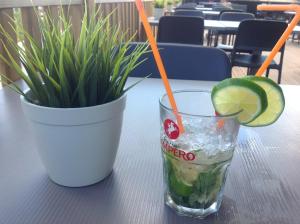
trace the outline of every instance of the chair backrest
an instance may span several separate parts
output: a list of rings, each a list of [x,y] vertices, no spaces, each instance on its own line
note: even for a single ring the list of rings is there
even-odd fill
[[[177,16],[193,16],[196,17],[194,16],[198,17],[196,16],[200,17],[204,17],[204,15],[202,11],[198,10],[186,10],[178,9],[180,10],[175,10],[174,15]]]
[[[218,10],[220,11],[218,19],[219,18],[220,20],[220,18],[223,13],[230,12],[237,12],[238,13],[239,12],[240,13],[244,11],[233,9],[224,9],[222,10]]]
[[[200,17],[178,16],[164,16],[160,18],[159,23],[157,37],[158,42],[180,43],[187,44],[197,44],[202,45],[203,43],[204,23],[204,19]]]
[[[287,27],[288,24],[284,22],[268,20],[245,20],[240,23],[238,29],[237,34],[234,46],[234,51],[271,51]]]
[[[220,4],[218,3],[213,1],[209,2],[206,2],[198,1],[198,5],[202,5],[200,6],[211,8],[215,5]]]
[[[216,4],[217,5],[213,5],[212,8],[214,11],[220,11],[221,12],[225,10],[232,10],[232,8],[228,6]]]
[[[220,20],[231,21],[241,21],[246,20],[255,19],[255,15],[251,13],[239,12],[225,12],[220,15]]]
[[[229,58],[225,52],[216,48],[211,48],[195,45],[160,43],[158,45],[160,52],[167,74],[170,79],[202,80],[211,81],[219,81],[231,77],[231,64]],[[160,78],[160,76],[151,50],[149,52],[143,55],[139,60],[147,59],[133,71],[129,76],[136,77],[144,77],[152,73],[151,78]],[[132,43],[130,49],[133,49],[141,43]]]
[[[197,3],[191,2],[188,3],[184,3],[178,6],[178,8],[177,6],[175,10],[178,9],[193,9],[191,10],[196,9]]]
[[[248,12],[247,11],[248,6],[245,4],[240,4],[232,3],[231,1],[231,8],[236,10],[240,10],[244,12]]]

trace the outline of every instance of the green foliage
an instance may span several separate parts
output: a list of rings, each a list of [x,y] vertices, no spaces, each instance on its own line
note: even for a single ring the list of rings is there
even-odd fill
[[[173,4],[173,0],[167,0],[166,2],[168,6],[174,5]]]
[[[38,16],[38,21],[42,36],[42,44],[41,46],[34,40],[32,36],[25,31],[19,21],[11,19],[14,25],[12,25],[15,32],[21,34],[28,42],[27,46],[23,41],[23,47],[14,42],[11,36],[0,26],[0,31],[8,40],[10,46],[4,46],[4,51],[9,56],[10,61],[0,54],[0,58],[13,69],[17,72],[20,78],[23,79],[30,89],[30,94],[25,94],[16,84],[12,83],[9,87],[26,98],[30,102],[39,105],[50,107],[59,107],[63,108],[92,106],[106,103],[114,100],[118,98],[131,87],[124,89],[125,84],[130,72],[143,62],[138,60],[147,49],[147,45],[138,46],[129,54],[129,44],[133,37],[126,41],[127,32],[122,32],[118,26],[113,26],[110,22],[110,16],[104,17],[97,12],[95,12],[88,16],[87,11],[85,11],[79,38],[75,40],[70,19],[65,16],[61,6],[58,18],[52,18],[49,14],[45,12],[42,17]],[[12,57],[13,53],[17,53],[22,65],[20,66]],[[6,75],[2,75],[2,81],[10,81]]]
[[[154,7],[157,8],[164,8],[165,2],[165,0],[155,0]]]
[[[165,5],[171,6],[172,5],[175,3],[176,6],[179,2],[182,2],[179,0],[155,0],[154,7],[157,8],[164,8]]]

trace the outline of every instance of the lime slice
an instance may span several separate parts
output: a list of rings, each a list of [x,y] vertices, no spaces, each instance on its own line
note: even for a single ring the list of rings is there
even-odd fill
[[[199,173],[198,165],[193,164],[186,162],[174,159],[172,162],[175,175],[179,181],[188,186],[193,186],[193,183],[197,180]]]
[[[248,123],[252,121],[265,111],[267,107],[267,96],[263,88],[253,82],[246,79],[233,78],[229,79],[226,79],[222,81],[217,85],[213,88],[211,97],[215,110],[221,115],[229,115],[234,114],[240,112],[237,116],[238,121],[242,124]]]
[[[174,193],[179,196],[185,197],[188,196],[193,193],[193,187],[185,184],[176,178],[176,177],[172,172],[169,176],[169,186],[173,192]]]
[[[270,79],[265,77],[258,77],[252,76],[244,78],[257,84],[263,88],[267,94],[268,106],[266,110],[254,120],[249,123],[246,124],[246,126],[256,127],[257,126],[264,126],[269,125],[275,122],[280,116],[284,109],[285,105],[285,101],[284,96],[282,90],[280,86]]]

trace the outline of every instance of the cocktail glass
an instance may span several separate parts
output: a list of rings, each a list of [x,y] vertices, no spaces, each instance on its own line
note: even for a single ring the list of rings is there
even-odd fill
[[[179,133],[179,128],[176,122],[176,117],[171,108],[166,94],[160,100],[161,138],[161,143],[163,162],[165,193],[165,203],[179,214],[194,217],[203,218],[212,213],[217,212],[221,205],[224,189],[226,179],[235,148],[239,128],[239,124],[236,118],[237,113],[229,116],[216,116],[211,100],[211,94],[209,91],[187,90],[173,92],[178,109],[178,113],[182,120],[185,129],[183,133]]]

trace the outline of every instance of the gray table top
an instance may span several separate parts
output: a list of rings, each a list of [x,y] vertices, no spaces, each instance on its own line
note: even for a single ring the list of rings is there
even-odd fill
[[[221,21],[217,20],[209,20],[205,19],[204,21],[204,25],[205,29],[225,29],[227,28]],[[150,25],[154,26],[158,26],[159,22],[159,20],[153,17],[148,17],[148,21],[150,24]]]
[[[219,15],[220,13],[220,11],[214,11],[212,10],[208,11],[204,10],[202,11],[204,15]]]
[[[198,6],[194,9],[201,11],[210,11],[214,9],[210,7],[206,7]],[[176,7],[173,7],[172,10],[172,12],[175,12]]]
[[[197,7],[194,9],[202,11],[212,11],[213,9],[214,8],[206,7]]]
[[[219,15],[220,13],[220,11],[215,11],[211,9],[213,8],[196,8],[197,10],[202,11],[203,14],[206,15]],[[176,12],[174,11],[176,10],[171,10],[172,13]]]
[[[204,22],[204,27],[205,29],[222,30],[231,29],[229,30],[235,29],[237,30],[239,26],[240,22],[238,21],[229,21],[217,20],[213,20],[205,19]],[[149,24],[153,26],[158,26],[159,22],[159,20],[154,18],[155,17],[149,17],[148,20]],[[293,31],[294,32],[298,33],[300,29],[300,27],[299,25],[295,27]]]
[[[300,180],[299,176],[300,162],[300,105],[299,101],[300,91],[300,86],[283,86],[286,99],[286,108],[280,119],[271,126],[260,128],[250,128],[242,127],[239,134],[239,143],[233,159],[225,189],[225,196],[220,211],[204,220],[200,220],[178,216],[170,209],[163,204],[163,192],[162,165],[159,136],[159,113],[158,98],[165,92],[161,80],[157,79],[147,79],[128,92],[128,96],[120,145],[113,173],[103,181],[92,186],[81,188],[69,188],[59,186],[50,181],[39,159],[32,135],[21,109],[18,96],[7,89],[0,90],[0,224],[52,224],[56,223],[69,224],[92,224],[96,223],[111,224],[142,224],[229,223],[239,223],[246,224],[263,223],[298,224],[300,219]],[[171,80],[173,90],[184,89],[210,89],[214,82],[188,81],[177,81]],[[130,78],[131,83],[138,79]]]

